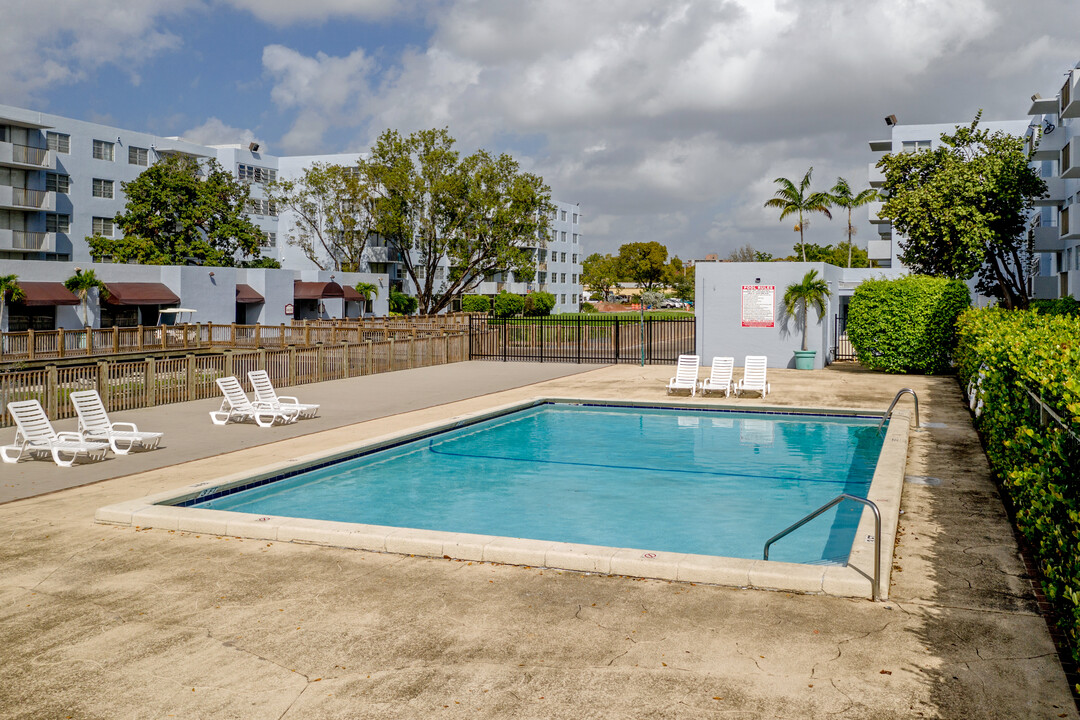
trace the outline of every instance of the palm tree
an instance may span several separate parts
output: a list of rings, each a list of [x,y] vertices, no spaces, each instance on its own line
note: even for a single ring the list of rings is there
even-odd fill
[[[354,287],[358,294],[362,296],[365,302],[370,300],[374,297],[377,297],[377,287],[375,284],[360,281]]]
[[[765,202],[764,206],[781,210],[780,221],[793,214],[798,214],[798,224],[796,228],[800,234],[800,246],[802,250],[802,260],[806,262],[805,244],[803,235],[804,223],[803,213],[819,212],[831,219],[831,214],[829,210],[832,198],[827,193],[819,192],[808,193],[813,168],[810,167],[797,187],[791,180],[784,178],[777,178],[773,181],[779,186],[773,198]]]
[[[11,301],[18,301],[25,298],[25,291],[17,284],[18,276],[14,274],[0,276],[0,327],[4,327],[3,322],[5,308],[9,293]]]
[[[848,214],[847,232],[848,236],[848,260],[847,267],[852,267],[852,237],[855,231],[852,225],[851,218],[852,209],[863,206],[878,199],[878,192],[871,188],[866,189],[853,196],[849,182],[839,176],[836,183],[829,191],[831,202],[835,205],[846,209]]]
[[[802,350],[807,351],[807,308],[812,304],[816,309],[820,318],[825,313],[825,299],[831,295],[827,282],[823,279],[817,278],[817,269],[812,269],[807,272],[802,281],[788,286],[783,297],[786,314],[795,317],[801,306],[803,323],[802,344]]]
[[[108,292],[103,282],[96,275],[93,269],[83,271],[79,268],[75,268],[75,274],[64,281],[64,286],[78,297],[82,303],[83,311],[84,326],[88,326],[88,307],[87,298],[91,289],[98,288],[101,297],[108,297]]]

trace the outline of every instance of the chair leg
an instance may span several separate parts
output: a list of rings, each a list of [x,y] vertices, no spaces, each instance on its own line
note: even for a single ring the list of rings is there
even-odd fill
[[[53,447],[51,453],[54,461],[58,466],[65,467],[71,467],[73,464],[78,454],[77,452],[71,452],[71,459],[66,461],[61,458],[62,449]]]

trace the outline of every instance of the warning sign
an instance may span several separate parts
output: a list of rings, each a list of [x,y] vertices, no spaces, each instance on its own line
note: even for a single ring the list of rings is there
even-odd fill
[[[775,285],[743,285],[741,297],[742,304],[741,313],[741,327],[765,327],[770,328],[775,327]]]

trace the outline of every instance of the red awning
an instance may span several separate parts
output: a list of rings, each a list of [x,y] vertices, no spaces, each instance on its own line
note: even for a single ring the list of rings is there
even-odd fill
[[[236,286],[236,303],[245,304],[249,304],[264,303],[266,298],[247,284],[238,283]]]
[[[366,299],[357,291],[353,287],[347,286],[342,286],[344,297],[345,301],[362,302]]]
[[[80,301],[78,297],[64,287],[63,283],[55,282],[18,282],[19,287],[25,292],[25,298],[19,301],[19,305],[30,306],[80,305]]]
[[[342,287],[335,282],[314,282],[294,281],[294,300],[318,300],[326,298],[340,298],[344,297],[344,291]]]
[[[161,283],[145,282],[110,282],[105,284],[109,295],[104,300],[107,304],[132,306],[139,305],[168,305],[179,304],[180,298],[165,285]]]

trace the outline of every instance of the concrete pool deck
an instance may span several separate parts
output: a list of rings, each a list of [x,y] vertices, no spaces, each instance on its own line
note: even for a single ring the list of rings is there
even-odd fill
[[[0,669],[0,715],[15,717],[431,717],[869,717],[1077,717],[1076,709],[955,379],[881,376],[837,366],[819,372],[769,371],[773,390],[767,400],[739,399],[734,404],[884,409],[900,387],[914,387],[927,431],[911,435],[889,602],[755,591],[475,562],[470,563],[307,545],[94,524],[97,508],[217,476],[540,395],[662,401],[670,368],[623,366],[583,371],[572,366],[466,363],[295,388],[302,400],[324,401],[324,426],[214,428],[205,414],[217,402],[203,401],[115,415],[169,433],[167,449],[62,471],[46,461],[0,466],[0,484],[12,496],[86,481],[92,483],[0,505]],[[344,425],[342,408],[366,405],[386,395],[386,415]],[[541,383],[527,386],[499,374],[533,374]],[[156,470],[138,465],[169,462]]]

